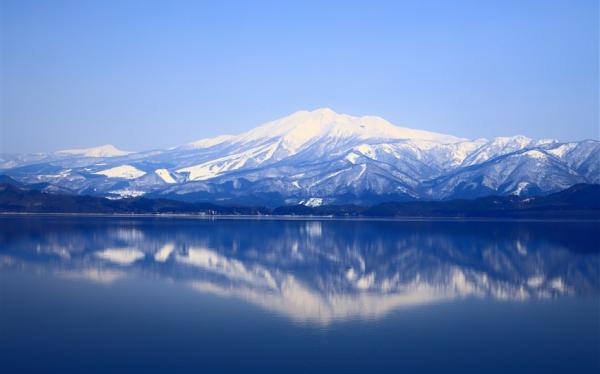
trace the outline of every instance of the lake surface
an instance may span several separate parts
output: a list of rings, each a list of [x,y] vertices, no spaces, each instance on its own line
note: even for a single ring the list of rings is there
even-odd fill
[[[578,222],[442,222],[145,218],[56,216],[0,217],[0,371],[4,373],[45,372],[308,372],[388,373],[410,372],[600,372],[600,223]]]

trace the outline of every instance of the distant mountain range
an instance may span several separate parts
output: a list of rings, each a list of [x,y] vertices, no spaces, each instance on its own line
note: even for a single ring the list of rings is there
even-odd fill
[[[519,196],[492,196],[470,199],[435,201],[390,202],[370,206],[348,205],[333,205],[307,206],[303,204],[282,206],[272,209],[265,207],[229,206],[198,202],[187,202],[164,199],[150,199],[142,197],[115,199],[84,195],[72,195],[44,192],[30,186],[24,185],[5,176],[0,176],[0,213],[92,213],[115,214],[177,214],[210,215],[255,215],[300,216],[367,217],[425,217],[482,218],[561,218],[600,219],[600,185],[578,184],[560,192],[548,195],[531,197]]]
[[[393,201],[398,202],[432,200],[469,199],[487,196],[531,196],[558,192],[580,183],[600,184],[600,141],[592,140],[566,143],[548,139],[536,140],[521,136],[469,140],[453,136],[395,126],[380,117],[369,116],[357,117],[336,113],[328,108],[312,111],[301,111],[284,118],[267,123],[240,135],[203,139],[175,148],[142,152],[126,152],[109,145],[90,149],[78,149],[47,153],[14,155],[0,154],[0,172],[22,183],[38,186],[42,191],[66,194],[101,196],[113,199],[140,196],[190,202],[276,207],[284,205],[304,205],[309,207],[346,204],[369,205]]]

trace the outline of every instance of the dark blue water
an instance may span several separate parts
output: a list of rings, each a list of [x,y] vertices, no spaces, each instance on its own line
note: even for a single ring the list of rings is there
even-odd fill
[[[0,217],[0,371],[4,373],[45,372],[347,372],[351,373],[448,372],[565,372],[597,373],[600,368],[600,224],[576,222],[447,222],[216,220],[147,218],[40,217]]]

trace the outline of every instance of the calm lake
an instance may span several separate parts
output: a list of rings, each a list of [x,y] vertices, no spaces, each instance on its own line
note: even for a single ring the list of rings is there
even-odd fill
[[[530,372],[599,373],[600,365],[600,222],[470,222],[149,218],[57,216],[0,216],[0,371],[4,373],[45,372],[301,372],[388,373],[411,372]]]

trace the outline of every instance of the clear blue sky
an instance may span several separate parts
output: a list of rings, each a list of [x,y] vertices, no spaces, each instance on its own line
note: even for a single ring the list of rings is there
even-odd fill
[[[140,150],[173,146],[224,133],[237,133],[298,110],[325,107],[353,115],[376,114],[400,125],[474,138],[516,134],[572,140],[599,137],[598,1],[296,1],[212,1],[52,1],[2,0],[1,28],[1,152],[46,151],[111,143],[123,149]]]

